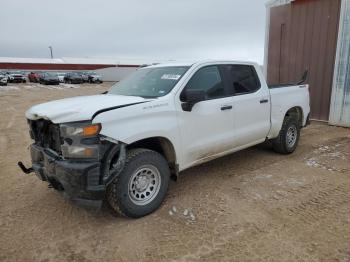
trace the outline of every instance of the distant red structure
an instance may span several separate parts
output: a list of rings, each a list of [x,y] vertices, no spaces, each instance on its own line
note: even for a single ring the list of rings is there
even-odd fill
[[[5,70],[67,70],[83,70],[81,71],[90,70],[94,70],[107,68],[114,67],[139,67],[139,65],[127,65],[105,64],[77,64],[55,63],[21,63],[15,62],[11,63],[7,62],[0,62],[0,69]]]

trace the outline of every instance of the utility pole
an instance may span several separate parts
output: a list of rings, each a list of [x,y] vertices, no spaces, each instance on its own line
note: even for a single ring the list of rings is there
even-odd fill
[[[53,58],[53,51],[52,46],[49,46],[51,57],[52,60]]]

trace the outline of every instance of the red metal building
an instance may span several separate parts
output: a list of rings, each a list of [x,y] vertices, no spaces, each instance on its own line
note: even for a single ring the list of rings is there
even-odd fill
[[[349,71],[340,72],[344,63],[349,63],[346,57],[349,48],[344,43],[348,31],[349,11],[349,0],[273,0],[268,2],[267,7],[268,20],[267,27],[267,40],[265,60],[267,78],[269,84],[280,84],[298,81],[305,70],[309,70],[309,76],[308,83],[310,87],[311,111],[311,118],[314,119],[328,121],[340,124],[345,115],[339,116],[332,115],[332,108],[338,107],[336,103],[340,103],[341,98],[337,99],[336,89],[341,88],[346,92],[350,90],[341,78],[346,73],[350,75]],[[350,125],[350,118],[343,123],[343,125]],[[349,114],[350,107],[344,107],[342,111],[347,110]],[[332,118],[340,119],[334,122]]]
[[[132,72],[141,65],[140,64],[131,62],[127,62],[121,63],[112,59],[101,59],[79,58],[46,59],[30,58],[14,58],[0,57],[0,70],[7,71],[15,70],[26,71],[92,71],[96,71],[103,76],[104,81],[119,81],[128,74]]]

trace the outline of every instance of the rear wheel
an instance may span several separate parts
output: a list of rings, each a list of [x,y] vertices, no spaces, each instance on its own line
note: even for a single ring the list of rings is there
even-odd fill
[[[127,154],[125,165],[122,171],[119,175],[117,179],[110,184],[107,189],[107,200],[114,213],[125,216],[136,218],[144,216],[156,210],[161,204],[165,197],[169,183],[170,171],[167,162],[162,155],[154,151],[146,149],[132,149]]]
[[[300,126],[297,119],[289,117],[285,117],[283,124],[278,137],[272,140],[273,147],[274,151],[275,151],[282,154],[289,154],[294,152],[298,144],[300,135]]]

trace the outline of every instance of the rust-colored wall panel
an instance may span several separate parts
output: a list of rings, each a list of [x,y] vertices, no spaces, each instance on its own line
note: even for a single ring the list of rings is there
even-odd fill
[[[335,64],[335,53],[327,56],[325,60],[325,64],[328,65],[325,72],[323,82],[325,87],[332,86],[333,82],[333,76]],[[332,88],[323,88],[323,94],[321,98],[321,102],[319,105],[319,110],[321,113],[321,115],[325,115],[329,116],[331,99]],[[330,25],[334,27],[339,28],[340,7],[340,3],[337,3],[337,1],[330,1],[329,4],[330,4],[331,14],[336,14],[329,17],[329,21]],[[337,46],[338,30],[333,30],[333,28],[329,26],[327,34],[328,36],[326,46],[326,50],[332,49],[336,49]],[[324,106],[321,105],[328,105]]]
[[[287,21],[286,17],[288,13],[289,9],[284,6],[273,7],[270,13],[270,19],[269,42],[268,62],[267,75],[267,79],[269,83],[275,84],[282,82],[282,78],[283,70],[287,67],[282,66],[283,62],[283,57],[285,57],[286,47],[285,45],[286,41],[286,31],[287,33],[286,27]]]
[[[313,119],[328,120],[329,112],[331,91],[336,49],[339,18],[340,6],[340,0],[296,0],[290,4],[274,7],[270,9],[270,24],[267,77],[269,84],[280,84],[298,81],[305,69],[309,69],[309,76],[308,83],[310,86],[311,110],[311,116]]]

